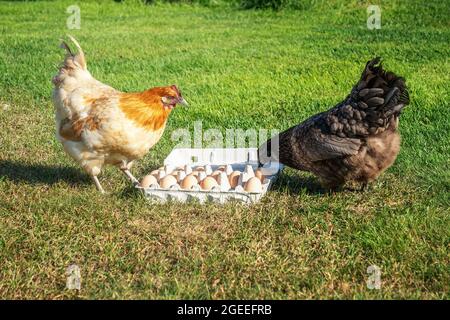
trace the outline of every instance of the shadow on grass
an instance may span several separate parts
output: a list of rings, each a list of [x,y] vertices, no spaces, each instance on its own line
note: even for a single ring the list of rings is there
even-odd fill
[[[134,185],[128,184],[126,187],[121,190],[118,194],[119,197],[123,199],[132,199],[137,200],[144,197],[142,193],[138,190],[136,189]]]
[[[54,166],[35,164],[28,164],[4,160],[0,160],[0,180],[4,177],[13,182],[24,182],[32,184],[37,184],[41,183],[51,185],[63,181],[71,185],[82,185],[91,183],[91,181],[87,174],[85,174],[80,170],[75,169],[77,168]]]
[[[275,192],[287,192],[291,194],[308,193],[306,194],[317,195],[325,194],[328,192],[320,184],[316,178],[312,176],[306,176],[292,175],[281,174],[274,184],[270,191]]]

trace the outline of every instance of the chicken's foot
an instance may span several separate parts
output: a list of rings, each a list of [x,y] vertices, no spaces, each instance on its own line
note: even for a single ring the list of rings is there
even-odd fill
[[[120,170],[129,178],[134,185],[139,184],[139,182],[132,174],[130,170],[130,168],[132,164],[132,162],[126,163],[124,161],[120,167]]]
[[[103,194],[105,194],[105,192],[101,185],[97,176],[92,176],[92,178],[98,191]]]
[[[133,184],[139,184],[139,182],[132,174],[128,169],[121,169],[122,172],[130,179]]]

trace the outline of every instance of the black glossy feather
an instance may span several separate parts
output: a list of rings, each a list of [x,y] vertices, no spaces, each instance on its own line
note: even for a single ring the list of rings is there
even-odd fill
[[[380,57],[367,62],[359,80],[352,89],[349,95],[341,102],[326,112],[315,115],[300,124],[280,133],[277,137],[279,149],[273,150],[267,157],[267,150],[273,146],[271,139],[259,148],[260,162],[264,163],[271,160],[278,161],[295,168],[315,172],[314,164],[321,161],[344,158],[357,155],[366,144],[367,138],[381,134],[393,124],[392,120],[398,117],[401,111],[409,102],[409,97],[404,79],[384,70],[380,62]]]

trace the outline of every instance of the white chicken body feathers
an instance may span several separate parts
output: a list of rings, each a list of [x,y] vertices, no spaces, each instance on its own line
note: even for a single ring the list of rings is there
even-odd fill
[[[143,156],[158,142],[165,128],[163,127],[155,131],[149,131],[144,128],[135,125],[133,121],[127,118],[123,111],[118,108],[118,94],[109,88],[100,88],[105,94],[105,89],[109,94],[105,101],[104,95],[99,97],[89,104],[85,97],[93,96],[91,92],[79,88],[68,94],[71,98],[64,101],[57,98],[56,134],[58,139],[63,145],[66,152],[79,162],[86,171],[93,174],[100,171],[103,164],[120,165],[123,161],[130,162]],[[95,121],[95,117],[102,119],[101,125],[94,123],[85,125],[81,132],[63,132],[64,122],[70,119],[77,119],[76,122]],[[102,100],[101,109],[95,107],[95,101]],[[70,124],[72,130],[73,121]],[[97,93],[102,91],[96,89]]]
[[[154,92],[167,91],[164,87],[154,88],[142,93],[123,93],[93,78],[87,69],[86,63],[83,52],[75,39],[71,38],[74,42],[78,49],[78,54],[73,54],[68,46],[63,42],[62,47],[66,49],[68,53],[57,75],[53,78],[54,88],[52,96],[56,115],[56,137],[62,143],[64,150],[92,176],[99,190],[103,191],[96,177],[100,172],[104,164],[110,164],[118,166],[133,182],[137,182],[128,170],[131,166],[132,161],[143,157],[160,139],[165,129],[166,121],[171,109],[164,107],[159,96]],[[168,91],[180,94],[176,88]]]

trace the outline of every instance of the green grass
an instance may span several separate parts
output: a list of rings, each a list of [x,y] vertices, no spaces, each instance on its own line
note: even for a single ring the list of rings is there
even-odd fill
[[[382,1],[382,30],[369,31],[366,27],[366,3],[362,1],[317,2],[308,9],[296,11],[249,11],[226,7],[177,6],[173,5],[141,6],[137,4],[81,2],[81,30],[66,30],[66,8],[74,2],[0,2],[0,104],[0,167],[0,298],[239,298],[407,298],[436,299],[449,298],[449,208],[450,157],[449,95],[450,53],[449,2],[437,1]],[[110,195],[99,195],[86,175],[68,157],[54,138],[54,120],[50,81],[63,55],[58,39],[66,33],[74,34],[86,51],[89,68],[96,78],[124,91],[137,91],[158,85],[177,84],[191,105],[189,109],[177,109],[170,118],[166,132],[159,144],[135,167],[134,172],[140,176],[159,166],[175,144],[170,139],[171,132],[179,127],[193,128],[194,121],[201,120],[204,128],[276,128],[282,130],[340,101],[350,90],[366,61],[378,54],[384,58],[386,67],[406,77],[410,89],[411,103],[401,116],[402,149],[395,164],[365,193],[345,192],[324,195],[310,174],[286,170],[273,190],[255,206],[179,204],[149,205],[127,182],[115,168],[106,169],[100,180]],[[79,265],[83,279],[82,289],[79,293],[65,289],[65,269],[72,263]],[[381,290],[367,290],[367,267],[373,264],[381,267]]]

